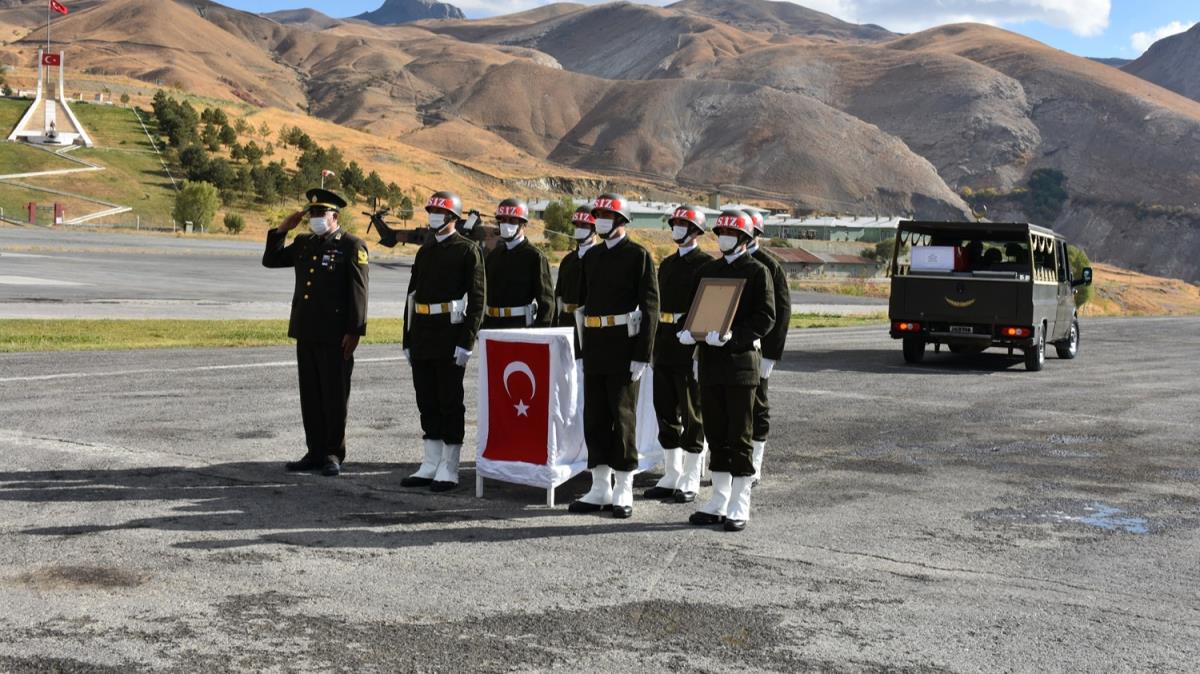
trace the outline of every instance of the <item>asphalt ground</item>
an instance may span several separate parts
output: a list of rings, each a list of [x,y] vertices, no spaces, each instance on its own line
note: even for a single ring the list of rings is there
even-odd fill
[[[1195,410],[1200,409],[1200,319],[1085,320],[1080,357],[1031,373],[1001,352],[969,357],[930,354],[923,366],[903,366],[899,346],[875,328],[797,331],[771,381],[773,431],[749,529],[737,534],[686,525],[692,506],[636,501],[632,520],[570,515],[562,505],[548,510],[538,490],[490,482],[484,500],[475,499],[469,455],[459,490],[443,495],[398,486],[421,456],[409,370],[395,347],[363,348],[355,371],[347,469],[339,479],[283,473],[281,463],[302,453],[293,354],[288,348],[0,355],[0,671],[423,671],[454,672],[779,671],[1193,671],[1200,658],[1200,487]],[[561,505],[588,489],[583,476],[558,489]],[[471,364],[467,400],[474,401],[476,368]]]
[[[294,279],[290,271],[261,267],[262,244],[238,240],[14,227],[0,227],[0,318],[140,318],[219,319],[287,318]],[[371,264],[369,310],[374,317],[402,317],[412,257],[376,255]],[[852,315],[885,312],[887,302],[873,298],[850,297],[810,292],[794,292],[793,297],[796,312]]]

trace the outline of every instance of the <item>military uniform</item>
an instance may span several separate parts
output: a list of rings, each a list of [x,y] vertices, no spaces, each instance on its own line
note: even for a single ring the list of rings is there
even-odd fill
[[[335,456],[340,463],[346,456],[345,431],[354,359],[344,355],[342,340],[346,335],[361,336],[366,334],[368,282],[368,254],[366,245],[361,239],[340,229],[324,235],[301,233],[290,244],[286,244],[287,233],[272,229],[268,233],[262,263],[269,268],[295,267],[295,283],[288,335],[296,340],[301,408],[308,452],[313,457]]]
[[[483,329],[496,329],[538,327],[550,327],[555,312],[554,295],[549,265],[546,256],[526,239],[522,240],[511,248],[503,241],[488,254],[485,262],[487,281],[487,314],[483,321]]]
[[[584,374],[584,432],[589,454],[589,468],[608,466],[617,471],[635,471],[638,464],[638,451],[636,441],[636,412],[639,384],[631,378],[631,362],[649,363],[659,316],[659,291],[653,261],[648,251],[625,236],[610,247],[605,241],[588,252],[582,261],[580,300],[585,312],[582,350]],[[634,336],[629,334],[630,314],[639,310],[641,314],[639,331]]]
[[[424,438],[459,447],[463,443],[465,420],[464,385],[465,368],[455,363],[455,347],[468,351],[473,348],[482,321],[486,283],[484,266],[479,246],[454,231],[441,241],[432,236],[419,250],[414,261],[408,289],[408,303],[403,333],[403,346],[411,361],[413,380]]]
[[[660,264],[657,277],[661,296],[661,318],[654,346],[654,369],[653,386],[654,402],[659,430],[659,443],[666,449],[683,449],[686,453],[702,453],[704,437],[701,421],[699,386],[693,374],[695,347],[680,344],[675,335],[682,328],[695,294],[697,273],[712,257],[695,246],[683,256],[677,253],[664,258]]]
[[[576,312],[579,308],[580,289],[582,282],[582,258],[597,246],[593,244],[586,247],[572,251],[565,256],[560,263],[555,288],[555,300],[556,306],[554,327],[569,327],[576,331],[574,343],[576,361],[582,359],[582,343],[579,337],[581,328],[576,321]]]
[[[786,274],[779,260],[772,254],[756,244],[750,252],[754,258],[768,270],[772,280],[776,321],[770,332],[762,338],[762,358],[779,363],[785,351],[791,313],[791,297]],[[755,467],[756,474],[761,473],[762,458],[770,427],[768,392],[768,377],[763,375],[756,389],[755,398],[753,434]]]

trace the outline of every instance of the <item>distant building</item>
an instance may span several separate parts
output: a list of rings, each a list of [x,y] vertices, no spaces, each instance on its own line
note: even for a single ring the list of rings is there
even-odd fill
[[[785,272],[790,276],[832,276],[856,278],[868,278],[877,275],[882,267],[878,262],[856,255],[816,253],[801,248],[785,247],[772,247],[767,249],[782,261]]]
[[[776,216],[768,218],[764,224],[766,235],[772,238],[844,242],[876,243],[894,238],[901,217],[849,217],[833,216],[827,217],[793,218]]]

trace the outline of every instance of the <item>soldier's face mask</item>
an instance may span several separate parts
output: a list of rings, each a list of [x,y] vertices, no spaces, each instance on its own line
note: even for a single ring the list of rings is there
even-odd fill
[[[682,245],[689,239],[691,234],[690,227],[681,225],[672,225],[672,237],[675,243]]]
[[[722,253],[726,254],[730,254],[736,251],[740,244],[740,238],[736,235],[718,235],[718,245]]]
[[[574,231],[574,238],[578,241],[585,241],[591,238],[593,234],[593,230],[589,228],[576,227]]]
[[[314,234],[320,236],[326,233],[331,229],[327,213],[318,216],[314,215],[310,216],[309,225],[310,229]]]
[[[611,218],[596,218],[596,233],[603,237],[607,237],[612,231],[615,224],[615,220]]]
[[[445,214],[436,212],[430,212],[428,215],[428,226],[435,231],[443,229],[446,224],[446,218]]]
[[[517,235],[521,225],[502,222],[500,225],[500,230],[501,238],[507,241],[513,240]]]

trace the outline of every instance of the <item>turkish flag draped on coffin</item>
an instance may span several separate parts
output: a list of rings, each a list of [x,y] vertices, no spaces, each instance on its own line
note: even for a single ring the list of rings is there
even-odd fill
[[[530,343],[510,341],[487,341],[486,345],[487,353],[488,418],[490,427],[482,457],[497,461],[515,461],[543,465],[548,462],[548,443],[551,382],[550,371],[550,345],[543,343]]]
[[[69,11],[67,7],[56,0],[49,0],[50,8],[55,12],[64,15],[68,14]]]
[[[42,56],[42,65],[49,66],[57,66],[61,65],[61,58],[59,53],[44,53]]]

